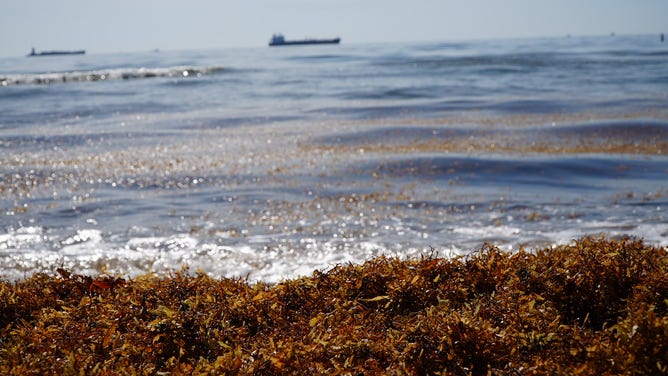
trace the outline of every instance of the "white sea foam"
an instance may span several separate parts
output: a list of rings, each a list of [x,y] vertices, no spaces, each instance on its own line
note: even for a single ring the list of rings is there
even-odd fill
[[[162,68],[158,67],[149,68],[145,67],[137,68],[120,68],[100,70],[62,72],[30,74],[13,74],[0,77],[0,86],[7,86],[31,84],[35,85],[74,82],[88,82],[114,80],[122,80],[137,79],[159,77],[180,77],[185,78],[200,77],[204,75],[213,74],[223,71],[223,67],[217,66],[198,67],[194,66],[175,66]]]
[[[279,242],[267,236],[258,236],[236,245],[222,245],[214,240],[202,241],[185,233],[162,237],[134,237],[120,243],[118,236],[109,236],[96,229],[81,229],[57,242],[44,234],[44,230],[38,227],[24,227],[0,235],[0,262],[3,278],[14,280],[36,272],[53,273],[55,268],[64,267],[76,273],[95,275],[105,272],[131,278],[148,273],[171,273],[187,267],[189,272],[201,272],[213,277],[246,278],[250,281],[262,281],[273,283],[310,274],[317,270],[327,270],[337,265],[363,262],[373,257],[381,255],[404,258],[431,255],[442,257],[455,257],[476,250],[486,239],[506,250],[513,251],[526,244],[546,245],[565,244],[579,237],[604,231],[610,236],[623,236],[629,232],[652,245],[667,246],[668,225],[643,223],[633,228],[620,229],[617,222],[594,221],[581,223],[579,229],[571,226],[551,231],[523,231],[517,226],[461,226],[447,231],[435,244],[415,247],[408,244],[391,244],[374,241],[347,242],[335,239],[303,238],[288,242]],[[445,237],[453,239],[454,243],[444,242]],[[222,236],[220,241],[228,241]]]
[[[21,228],[11,230],[4,234],[0,234],[0,250],[12,250],[25,248],[42,242],[43,229],[39,227],[19,227]]]

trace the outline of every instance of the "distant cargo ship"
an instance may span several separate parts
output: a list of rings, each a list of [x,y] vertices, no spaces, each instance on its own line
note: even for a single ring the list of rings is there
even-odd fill
[[[269,46],[276,46],[299,45],[322,44],[340,44],[340,38],[328,39],[314,39],[294,40],[290,41],[285,39],[282,34],[274,34],[269,42]]]
[[[85,54],[85,50],[68,50],[70,51],[59,50],[45,51],[37,52],[36,53],[35,48],[32,48],[30,53],[27,55],[28,57],[37,56],[43,56],[64,55],[72,55]]]

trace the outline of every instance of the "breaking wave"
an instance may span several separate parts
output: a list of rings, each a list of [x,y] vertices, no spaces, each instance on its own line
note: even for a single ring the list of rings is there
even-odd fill
[[[123,80],[140,79],[160,77],[179,77],[186,78],[217,74],[225,69],[220,66],[197,67],[191,66],[173,66],[175,67],[153,68],[120,68],[104,70],[73,71],[69,72],[38,73],[7,75],[0,78],[0,86],[29,85],[42,85],[72,82],[90,82],[112,80]]]

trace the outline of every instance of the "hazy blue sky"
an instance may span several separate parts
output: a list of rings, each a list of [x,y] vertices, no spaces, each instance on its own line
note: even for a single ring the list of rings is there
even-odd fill
[[[32,45],[38,49],[86,49],[90,53],[146,50],[158,48],[165,50],[254,46],[265,45],[273,32],[282,32],[289,38],[341,36],[344,43],[438,40],[455,40],[479,38],[582,35],[658,33],[668,25],[668,0],[372,0],[69,0],[0,0],[0,56],[16,56],[26,54]]]

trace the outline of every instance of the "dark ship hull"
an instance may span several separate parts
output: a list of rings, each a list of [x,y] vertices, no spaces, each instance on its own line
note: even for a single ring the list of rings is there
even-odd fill
[[[31,53],[27,55],[28,57],[41,56],[47,56],[68,55],[76,55],[85,54],[85,50],[74,50],[68,51],[60,50],[46,51],[36,52],[33,48],[31,52]]]
[[[340,38],[326,39],[314,39],[292,40],[286,40],[283,36],[279,34],[274,36],[269,43],[269,46],[282,46],[301,45],[334,44],[339,44],[341,39]]]

